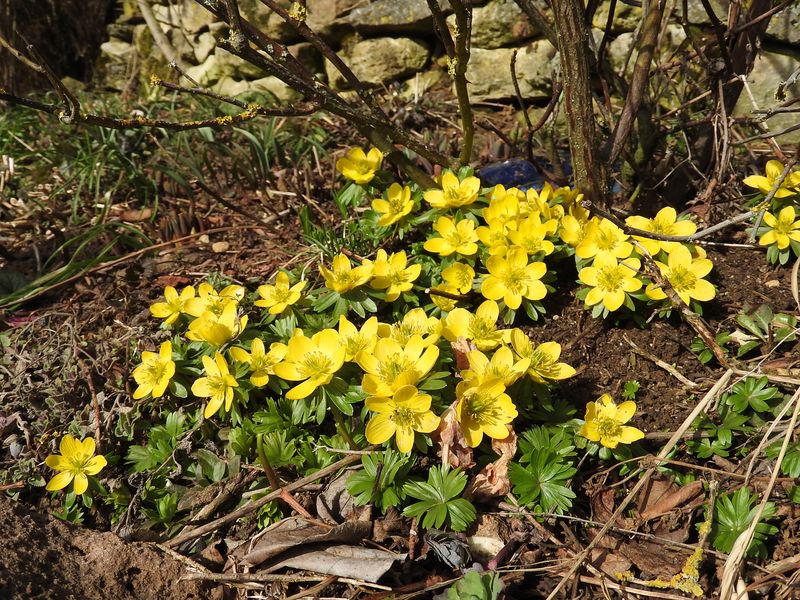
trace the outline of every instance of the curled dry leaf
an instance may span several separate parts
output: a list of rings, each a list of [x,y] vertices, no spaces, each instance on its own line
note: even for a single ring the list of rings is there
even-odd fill
[[[456,417],[456,407],[458,400],[447,408],[442,415],[438,431],[439,454],[442,464],[448,464],[452,467],[461,467],[465,469],[471,468],[475,463],[473,459],[473,451],[467,444]]]
[[[469,483],[465,491],[465,497],[479,501],[486,501],[493,498],[506,496],[511,490],[511,483],[508,476],[508,465],[515,455],[517,448],[517,437],[511,425],[507,424],[509,435],[505,439],[499,440],[492,439],[492,448],[500,456],[497,460],[486,465]]]
[[[465,370],[469,369],[468,353],[473,350],[477,350],[477,346],[469,340],[463,337],[459,337],[453,342],[451,342],[451,347],[454,355],[457,371]]]

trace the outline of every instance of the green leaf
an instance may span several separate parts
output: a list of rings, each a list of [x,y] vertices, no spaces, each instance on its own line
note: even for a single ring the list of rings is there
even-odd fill
[[[749,490],[743,487],[732,494],[726,494],[716,500],[714,510],[714,516],[711,535],[715,549],[727,553],[731,551],[736,540],[742,532],[749,528],[755,516],[757,509],[757,496],[751,494]],[[766,544],[769,538],[778,532],[778,528],[765,522],[775,516],[776,511],[774,503],[768,501],[762,514],[761,520],[756,527],[753,538],[746,554],[751,557],[768,558],[768,551]]]
[[[408,495],[420,501],[405,507],[403,515],[414,517],[424,516],[422,520],[422,527],[440,529],[447,522],[454,531],[463,531],[473,522],[476,516],[475,507],[467,500],[459,497],[467,482],[467,476],[458,468],[451,471],[448,466],[440,465],[429,469],[427,482],[413,481],[405,484],[404,491]]]
[[[476,571],[468,571],[464,577],[446,591],[446,600],[496,600],[499,596],[504,587],[499,575],[497,572],[490,572],[480,573]]]
[[[551,512],[562,513],[572,507],[572,501],[576,496],[568,486],[568,481],[576,474],[576,469],[553,451],[546,449],[532,451],[527,457],[526,466],[515,463],[511,464],[509,470],[509,478],[513,485],[513,489],[521,504],[532,507],[536,512]]]
[[[788,447],[780,468],[781,472],[786,476],[796,478],[800,477],[800,443],[790,443]],[[779,455],[782,444],[780,441],[765,448],[765,454],[771,459],[776,459]]]
[[[413,465],[413,461],[409,457],[394,450],[389,449],[382,453],[366,454],[362,456],[362,469],[349,477],[346,483],[347,490],[354,498],[356,505],[361,506],[371,503],[377,506],[383,512],[391,506],[398,506],[406,496],[403,486],[407,475]]]

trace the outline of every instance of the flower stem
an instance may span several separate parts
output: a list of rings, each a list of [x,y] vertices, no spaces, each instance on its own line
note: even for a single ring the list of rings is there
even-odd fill
[[[331,409],[336,425],[337,430],[342,436],[348,444],[351,450],[358,450],[358,447],[350,435],[344,422],[343,414],[341,412],[332,402],[331,404]]]
[[[281,487],[278,478],[266,455],[263,443],[263,434],[258,434],[256,437],[258,457],[267,477],[272,492],[273,491],[278,491]]]

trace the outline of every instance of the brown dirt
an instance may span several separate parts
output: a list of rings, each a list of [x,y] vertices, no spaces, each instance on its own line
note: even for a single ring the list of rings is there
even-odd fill
[[[61,521],[45,513],[31,510],[24,505],[0,496],[0,571],[0,597],[11,600],[53,599],[116,600],[216,600],[222,598],[222,589],[195,581],[180,581],[186,574],[186,566],[154,544],[136,542],[126,543],[113,533],[97,532]]]

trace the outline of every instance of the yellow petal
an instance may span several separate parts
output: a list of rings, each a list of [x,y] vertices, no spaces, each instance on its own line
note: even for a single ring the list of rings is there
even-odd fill
[[[64,471],[57,474],[52,478],[51,478],[46,487],[46,491],[54,491],[62,489],[68,485],[72,481],[74,476],[72,472],[68,471]]]
[[[621,426],[621,432],[619,436],[619,441],[622,443],[631,443],[643,438],[644,438],[645,434],[643,432],[636,428],[628,426]]]
[[[76,495],[81,495],[87,491],[88,485],[88,480],[87,476],[83,473],[77,473],[74,477],[73,490]]]
[[[104,456],[95,456],[87,462],[84,469],[85,473],[89,475],[93,475],[97,474],[100,470],[106,466],[107,462]]]
[[[367,441],[372,444],[381,444],[385,442],[395,434],[396,426],[393,421],[390,420],[388,415],[382,414],[377,414],[367,423],[366,432]]]

